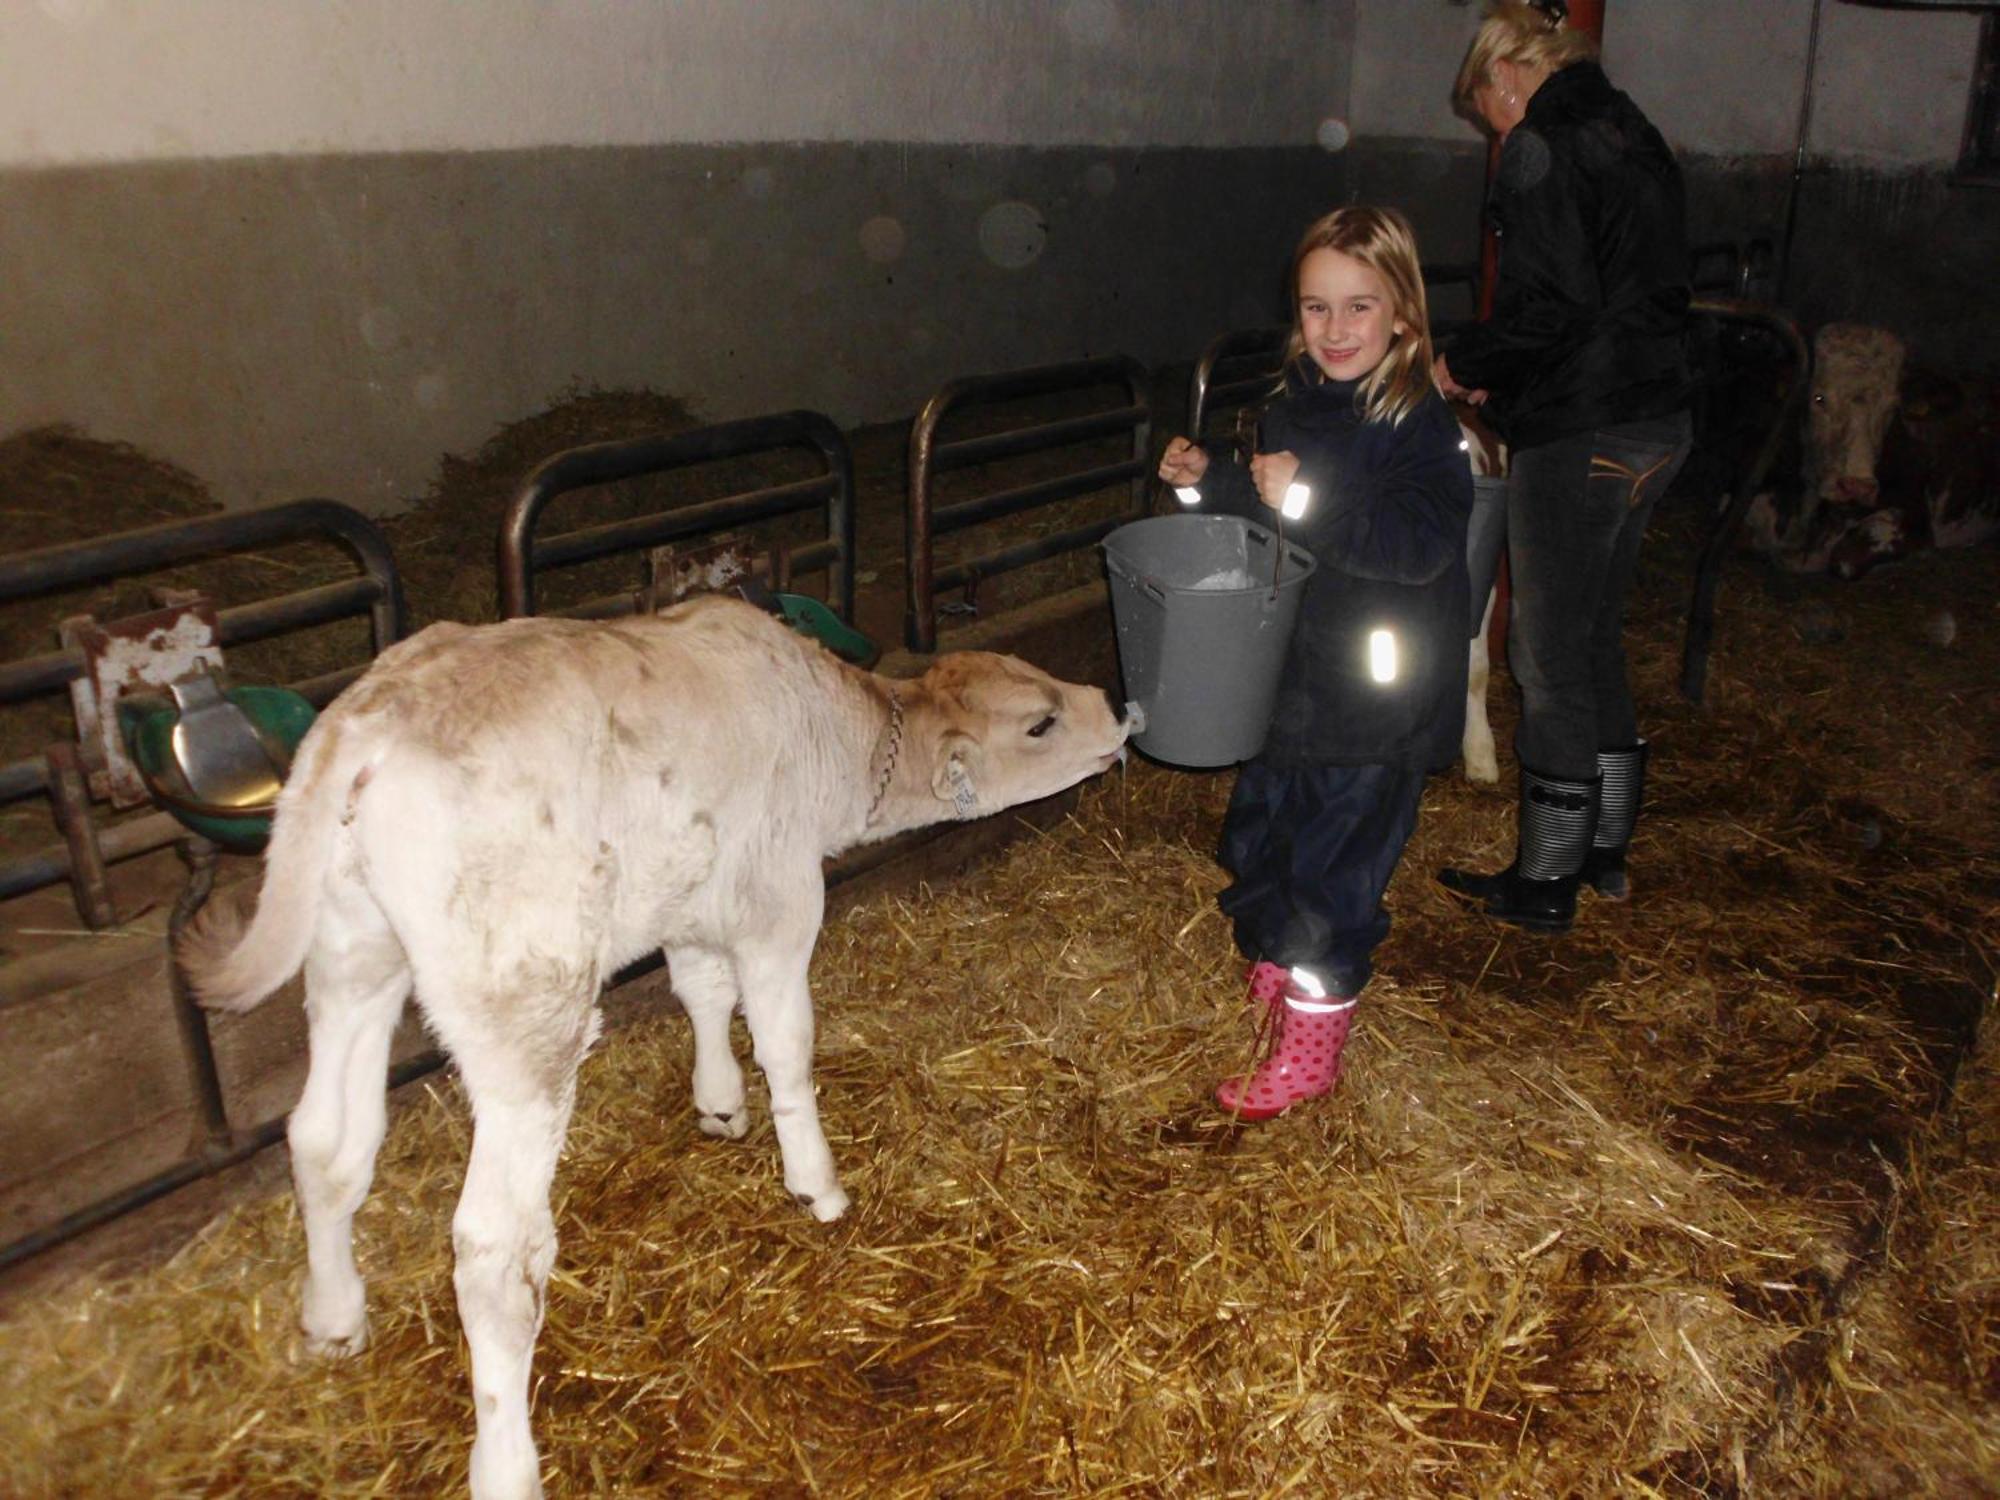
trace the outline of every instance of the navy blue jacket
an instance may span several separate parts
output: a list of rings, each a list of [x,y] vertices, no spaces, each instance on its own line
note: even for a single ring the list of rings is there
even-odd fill
[[[1403,764],[1439,769],[1457,756],[1462,735],[1468,659],[1467,527],[1474,497],[1470,468],[1456,420],[1435,390],[1398,425],[1361,420],[1354,383],[1327,381],[1308,360],[1299,360],[1286,372],[1285,393],[1262,418],[1260,450],[1294,453],[1313,498],[1304,518],[1283,524],[1285,538],[1308,547],[1316,560],[1283,670],[1268,738],[1259,759],[1278,765]],[[1247,469],[1215,451],[1199,487],[1204,508],[1243,516],[1268,529],[1277,526],[1277,514],[1260,503]],[[1389,630],[1394,639],[1395,676],[1383,683],[1371,673],[1370,634]]]

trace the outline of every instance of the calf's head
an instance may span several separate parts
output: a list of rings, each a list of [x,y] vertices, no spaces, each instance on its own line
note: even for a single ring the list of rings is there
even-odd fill
[[[1116,762],[1133,724],[1122,718],[1109,694],[1100,688],[1064,682],[1013,656],[967,651],[944,656],[919,679],[911,696],[916,732],[928,757],[931,789],[950,810],[941,816],[974,817],[1051,795]]]
[[[1904,342],[1886,329],[1835,322],[1822,328],[1814,340],[1814,367],[1808,430],[1810,465],[1819,499],[1844,504],[1871,504],[1878,492],[1877,467],[1884,438],[1896,407],[1905,357]]]

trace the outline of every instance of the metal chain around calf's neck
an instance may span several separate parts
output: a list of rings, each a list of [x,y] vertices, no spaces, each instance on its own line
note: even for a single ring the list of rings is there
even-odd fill
[[[898,761],[903,727],[903,708],[900,695],[892,688],[889,692],[890,719],[887,733],[888,746],[884,763],[878,776],[866,821],[872,824],[884,799]]]

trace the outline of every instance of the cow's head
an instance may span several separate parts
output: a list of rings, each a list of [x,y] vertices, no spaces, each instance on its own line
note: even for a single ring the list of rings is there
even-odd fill
[[[930,758],[930,785],[943,807],[938,817],[972,818],[1053,794],[1113,764],[1134,726],[1120,715],[1110,695],[1101,688],[1064,682],[1013,656],[968,651],[944,655],[919,681],[917,731]]]
[[[1809,412],[1810,470],[1819,500],[1851,505],[1872,503],[1878,491],[1877,466],[1885,434],[1896,406],[1906,352],[1902,340],[1885,329],[1845,323],[1824,325],[1814,340],[1814,369]]]

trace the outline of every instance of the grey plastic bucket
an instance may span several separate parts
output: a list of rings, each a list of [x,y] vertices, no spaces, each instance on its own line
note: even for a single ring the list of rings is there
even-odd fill
[[[1236,516],[1181,514],[1148,518],[1119,527],[1103,539],[1125,696],[1143,709],[1145,728],[1131,742],[1151,758],[1181,766],[1211,768],[1254,757],[1266,736],[1284,658],[1306,582],[1316,566],[1310,552]]]
[[[1468,569],[1471,589],[1469,636],[1477,637],[1483,620],[1487,599],[1497,576],[1499,558],[1505,541],[1507,481],[1505,477],[1474,476],[1474,504],[1468,531]]]

